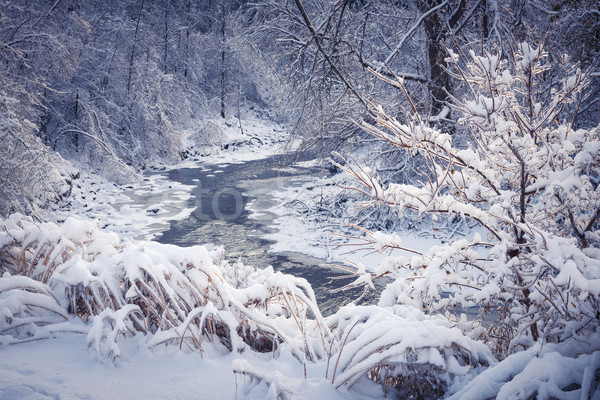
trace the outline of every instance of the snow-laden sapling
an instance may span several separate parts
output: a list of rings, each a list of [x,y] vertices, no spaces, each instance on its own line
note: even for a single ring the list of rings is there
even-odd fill
[[[362,380],[370,379],[382,385],[385,391],[393,391],[401,398],[440,398],[457,379],[464,379],[473,368],[485,367],[497,363],[491,352],[485,345],[466,336],[444,317],[429,318],[420,310],[410,306],[399,305],[392,307],[363,306],[358,307],[349,304],[329,319],[335,339],[327,370],[328,377],[337,388],[345,386],[350,388]]]
[[[403,250],[387,259],[372,271],[357,278],[357,285],[385,275],[392,280],[381,296],[380,306],[410,305],[434,315],[456,307],[479,307],[479,326],[465,323],[464,333],[487,344],[499,359],[538,344],[576,342],[587,343],[590,352],[598,349],[600,294],[600,237],[597,230],[600,213],[600,128],[576,128],[575,121],[587,82],[586,74],[576,68],[550,64],[544,50],[524,43],[515,46],[509,57],[490,52],[480,56],[471,51],[467,54],[450,52],[449,62],[453,65],[454,76],[464,85],[465,99],[451,97],[451,106],[459,115],[467,139],[459,142],[456,137],[431,126],[417,111],[417,106],[409,107],[402,120],[388,114],[381,105],[371,104],[370,112],[375,123],[357,122],[367,132],[423,159],[419,184],[380,184],[375,172],[352,161],[339,165],[356,180],[353,189],[363,193],[371,204],[386,204],[400,212],[410,210],[419,216],[430,214],[438,218],[457,216],[479,226],[463,239],[421,251],[406,248],[398,236],[371,231],[360,240],[379,250]],[[402,80],[387,80],[405,92]]]

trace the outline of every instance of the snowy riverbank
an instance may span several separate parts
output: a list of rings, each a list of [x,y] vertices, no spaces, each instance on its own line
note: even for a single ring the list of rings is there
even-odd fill
[[[326,377],[327,362],[305,364],[283,347],[275,353],[229,352],[219,343],[204,343],[202,352],[179,351],[178,346],[149,349],[148,344],[153,335],[138,335],[119,341],[120,356],[115,362],[90,348],[88,332],[92,325],[70,317],[66,326],[51,329],[42,328],[46,323],[41,321],[39,330],[28,328],[37,339],[30,342],[0,346],[0,399],[121,399],[128,398],[169,399],[193,398],[202,392],[202,398],[219,399],[246,398],[257,399],[272,398],[282,391],[293,399],[331,398],[338,399],[381,398],[379,386],[375,384],[352,391],[336,390]],[[280,152],[283,145],[283,129],[275,124],[254,119],[244,122],[245,135],[231,122],[220,123],[228,142],[194,154],[178,166],[160,167],[146,173],[140,182],[117,186],[85,172],[72,170],[72,196],[57,210],[49,211],[41,217],[61,222],[73,217],[94,220],[79,231],[83,234],[91,228],[116,233],[129,246],[142,246],[167,228],[170,221],[184,219],[196,208],[193,187],[168,179],[168,172],[176,168],[209,165],[217,166],[264,158]],[[5,274],[0,289],[0,305],[10,306],[21,293],[7,287],[9,275]],[[78,238],[72,220],[63,234],[69,232],[70,241],[88,241],[86,248],[94,248],[85,237]],[[40,231],[41,237],[50,237],[57,228],[48,226],[49,232]],[[274,368],[279,372],[267,379],[264,373]],[[14,317],[27,317],[27,310],[23,316],[11,307]],[[16,332],[4,324],[4,333]],[[60,302],[64,302],[62,293],[56,293]],[[302,252],[312,252],[310,244]],[[249,136],[260,140],[244,141]],[[105,236],[114,242],[117,236]],[[99,248],[99,254],[110,254]]]
[[[151,240],[169,227],[169,222],[186,218],[191,214],[197,205],[194,198],[195,185],[184,185],[167,177],[168,171],[178,168],[202,165],[223,165],[265,158],[286,151],[286,133],[284,127],[269,120],[264,120],[255,113],[249,113],[246,119],[239,121],[236,117],[225,120],[217,119],[209,122],[222,138],[217,144],[199,145],[190,139],[186,159],[175,165],[161,165],[153,167],[143,175],[133,177],[132,182],[122,185],[113,184],[99,176],[70,166],[64,173],[71,187],[71,195],[55,208],[40,213],[43,220],[63,221],[70,216],[76,215],[98,221],[101,227],[117,233],[123,237]],[[239,128],[242,123],[243,131]]]
[[[59,223],[36,224],[30,218],[14,215],[0,224],[0,258],[3,270],[0,286],[0,399],[163,399],[167,398],[254,399],[378,399],[393,395],[401,398],[418,394],[426,398],[450,397],[454,399],[513,398],[519,392],[525,399],[537,394],[559,397],[566,393],[580,399],[597,390],[595,372],[600,366],[597,335],[584,342],[574,342],[567,346],[548,344],[512,354],[499,363],[486,343],[476,338],[482,327],[464,316],[448,313],[427,314],[420,308],[395,302],[394,285],[387,288],[378,306],[345,305],[328,318],[321,315],[313,291],[305,279],[275,271],[266,265],[250,266],[228,260],[227,252],[213,246],[179,246],[148,241],[172,219],[185,218],[197,204],[189,185],[174,182],[159,172],[150,172],[143,182],[120,189],[84,176],[74,180],[75,201],[55,215]],[[318,220],[318,214],[285,216],[295,206],[311,208],[338,190],[324,176],[315,180],[285,178],[286,186],[262,193],[271,196],[267,212],[280,215],[269,236],[276,251],[292,250],[323,256],[334,262],[347,256],[341,247],[332,246],[322,231],[327,230],[327,221]],[[217,180],[225,163],[243,162],[272,153],[272,147],[254,139],[206,156],[213,163],[206,172]],[[407,243],[427,247],[432,243],[421,238],[376,234],[372,235],[376,245]],[[364,278],[382,256],[378,253],[354,262]],[[256,218],[261,218],[258,199],[251,204]],[[556,368],[541,368],[546,365],[567,365],[568,373]],[[201,156],[183,165],[195,166]],[[97,217],[94,222],[80,217]]]

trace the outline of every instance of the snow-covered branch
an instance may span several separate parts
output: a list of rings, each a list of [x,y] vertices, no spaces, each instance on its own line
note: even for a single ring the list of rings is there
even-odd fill
[[[515,46],[516,52],[510,60],[502,59],[501,54],[468,52],[468,57],[451,52],[448,61],[454,63],[452,75],[466,84],[471,94],[466,99],[452,97],[451,107],[462,114],[461,122],[471,135],[465,146],[455,146],[453,136],[431,127],[414,106],[405,114],[402,122],[374,102],[369,105],[374,122],[356,122],[368,133],[412,154],[418,154],[422,161],[420,181],[416,184],[381,183],[374,170],[343,158],[336,165],[350,175],[357,184],[348,188],[357,191],[368,199],[367,204],[383,203],[399,211],[412,210],[417,215],[454,215],[478,224],[481,228],[472,237],[435,247],[424,253],[405,248],[397,236],[364,230],[356,242],[380,252],[395,250],[408,256],[392,255],[370,272],[357,272],[351,287],[369,283],[383,275],[393,280],[382,295],[381,305],[407,304],[426,308],[432,312],[454,307],[479,307],[482,320],[491,312],[494,318],[480,334],[497,354],[503,357],[523,347],[528,349],[535,341],[558,342],[567,339],[586,340],[600,327],[593,310],[599,306],[600,258],[594,247],[600,244],[597,232],[600,198],[596,177],[600,174],[600,129],[573,129],[571,113],[577,113],[579,100],[587,84],[586,75],[577,69],[569,69],[561,84],[548,92],[543,75],[551,68],[544,50],[523,43]],[[403,89],[402,79],[381,78]]]

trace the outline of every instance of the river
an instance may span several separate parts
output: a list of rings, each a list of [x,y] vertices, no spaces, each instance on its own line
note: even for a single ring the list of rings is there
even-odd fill
[[[322,176],[329,173],[328,169],[316,167],[303,167],[295,164],[296,154],[284,154],[238,164],[218,165],[200,164],[196,167],[175,168],[167,173],[170,180],[194,186],[192,199],[195,210],[188,218],[171,222],[169,228],[158,237],[159,242],[184,246],[212,244],[223,246],[229,261],[241,260],[244,264],[262,268],[272,265],[275,270],[305,278],[312,286],[322,313],[327,316],[333,313],[342,305],[358,297],[361,293],[361,289],[333,294],[331,290],[349,283],[348,279],[331,279],[345,274],[340,271],[327,266],[325,260],[294,252],[269,252],[272,242],[263,236],[272,231],[272,225],[276,215],[267,210],[274,205],[276,201],[268,194],[279,187],[293,185],[292,178],[301,177]],[[251,217],[247,205],[254,200],[253,207],[260,209],[260,216]]]

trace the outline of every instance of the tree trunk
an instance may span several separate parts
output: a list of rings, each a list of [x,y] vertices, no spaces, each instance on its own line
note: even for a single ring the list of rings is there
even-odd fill
[[[77,91],[76,96],[74,108],[74,118],[76,121],[78,117],[79,105],[79,91]],[[75,133],[74,137],[74,141],[75,151],[78,152],[79,150],[79,134]]]
[[[188,84],[187,79],[188,75],[189,53],[190,30],[190,25],[191,21],[190,17],[191,5],[191,0],[188,0],[186,8],[186,34],[185,53],[184,70],[184,74],[186,89]]]
[[[167,60],[168,58],[168,21],[169,3],[167,0],[165,3],[165,18],[164,23],[165,27],[164,40],[164,73],[167,74],[168,70]]]
[[[487,0],[482,0],[481,6],[482,12],[482,20],[481,24],[482,28],[482,33],[483,39],[488,39],[489,37],[489,19],[487,9]]]
[[[431,100],[430,109],[431,115],[438,115],[444,107],[447,96],[445,90],[450,91],[450,81],[449,76],[446,70],[447,64],[444,59],[445,57],[445,51],[442,45],[442,35],[444,20],[440,12],[438,11],[427,16],[423,21],[427,42],[427,50],[430,69],[430,78],[429,91]],[[444,0],[420,0],[419,5],[422,12],[426,12],[432,8],[440,5]]]
[[[225,57],[226,45],[225,41],[226,15],[226,7],[224,3],[222,5],[222,13],[221,36],[221,114],[222,118],[226,118],[225,111],[225,106],[226,84],[226,79]]]
[[[131,82],[135,52],[137,38],[141,16],[144,4],[144,0],[141,0],[140,7],[136,23],[136,27],[135,29],[130,60],[128,75],[127,84],[127,93],[130,93]]]

